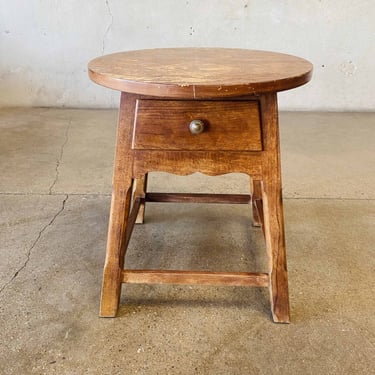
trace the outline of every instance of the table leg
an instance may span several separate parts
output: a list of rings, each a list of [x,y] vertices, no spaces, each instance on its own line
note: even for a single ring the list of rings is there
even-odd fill
[[[138,197],[145,197],[147,190],[147,186],[148,174],[146,173],[142,178],[138,179],[135,180],[135,184],[134,197],[133,199],[136,199]],[[145,202],[141,202],[140,206],[136,220],[136,224],[143,224],[144,222],[145,208]]]
[[[289,305],[288,282],[286,256],[283,212],[281,178],[280,150],[279,137],[277,99],[276,94],[270,94],[263,97],[262,104],[263,126],[265,156],[263,164],[263,190],[262,190],[264,221],[264,230],[269,264],[270,286],[269,284],[272,314],[274,322],[287,323],[290,321],[289,310]]]
[[[259,207],[259,203],[261,203],[262,196],[262,192],[261,181],[259,180],[254,180],[252,177],[250,182],[251,190],[251,200],[252,206],[253,222],[253,226],[255,227],[259,227],[262,225],[262,221],[260,216]]]
[[[130,207],[132,187],[132,180],[127,178],[122,187],[115,189],[112,196],[107,244],[106,257],[103,275],[103,279],[100,312],[100,317],[115,317],[118,309],[122,283],[122,271],[124,266],[125,246],[125,237]]]
[[[105,265],[104,267],[101,299],[100,314],[101,317],[114,317],[117,313],[121,291],[122,281],[122,274],[127,243],[127,231],[133,184],[132,167],[132,160],[129,152],[131,141],[132,128],[134,120],[135,102],[134,96],[122,93],[120,107],[117,134],[113,181],[113,189],[109,222]]]

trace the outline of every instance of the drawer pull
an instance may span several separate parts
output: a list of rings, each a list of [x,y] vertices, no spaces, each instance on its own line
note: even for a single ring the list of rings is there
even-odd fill
[[[201,120],[194,120],[190,122],[189,128],[191,133],[194,134],[199,134],[203,132],[204,130],[204,122]]]

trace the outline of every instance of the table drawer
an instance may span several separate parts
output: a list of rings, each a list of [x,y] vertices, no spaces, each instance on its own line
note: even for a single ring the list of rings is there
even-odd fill
[[[137,100],[132,148],[136,149],[189,150],[254,151],[262,151],[261,129],[260,122],[259,105],[257,101],[203,101],[149,100]],[[195,120],[200,120],[199,126],[203,125],[203,131],[198,134],[193,134],[189,123]],[[195,128],[196,132],[202,130]]]

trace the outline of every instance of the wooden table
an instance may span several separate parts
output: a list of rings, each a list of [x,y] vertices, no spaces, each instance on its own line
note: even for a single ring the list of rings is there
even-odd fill
[[[275,322],[289,322],[289,304],[281,184],[277,96],[277,92],[297,87],[309,81],[313,66],[306,60],[293,56],[271,52],[237,49],[179,48],[132,51],[99,57],[89,62],[89,76],[94,82],[121,92],[113,182],[113,189],[103,281],[100,312],[101,317],[114,317],[118,309],[122,283],[149,283],[204,284],[269,287],[272,315]],[[124,257],[135,222],[143,223],[145,202],[156,202],[241,203],[252,204],[254,225],[262,227],[265,239],[269,268],[262,273],[124,269]],[[251,177],[250,195],[147,193],[147,174],[152,171],[162,171],[182,175],[200,172],[209,175],[218,175],[233,172],[245,173]]]

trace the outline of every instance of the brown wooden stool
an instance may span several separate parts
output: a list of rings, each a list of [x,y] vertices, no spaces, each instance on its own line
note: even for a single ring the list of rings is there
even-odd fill
[[[113,189],[102,291],[100,313],[101,317],[114,317],[117,313],[122,283],[148,283],[205,284],[268,287],[270,291],[272,315],[275,322],[289,322],[289,302],[282,201],[277,98],[277,92],[302,85],[309,81],[313,66],[306,60],[293,56],[271,52],[235,49],[182,48],[178,49],[158,49],[123,52],[96,58],[89,63],[89,76],[94,82],[122,92],[119,114],[113,182]],[[254,224],[263,227],[269,264],[264,273],[124,269],[124,257],[135,222],[143,222],[145,202],[252,203]],[[183,175],[199,172],[210,175],[217,175],[234,172],[245,173],[251,177],[251,195],[147,193],[147,172],[160,171]]]

